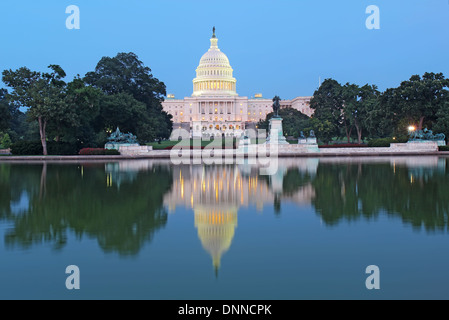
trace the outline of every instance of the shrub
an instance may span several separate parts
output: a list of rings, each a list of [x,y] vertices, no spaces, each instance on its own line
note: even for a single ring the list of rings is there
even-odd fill
[[[81,155],[120,155],[120,152],[114,149],[93,148],[92,148],[83,148],[85,149],[81,149],[79,153]]]
[[[449,146],[439,146],[439,151],[449,151]]]
[[[1,148],[0,149],[9,149],[11,146],[12,142],[10,137],[8,133],[5,133],[2,138],[2,134],[0,132],[0,144]]]
[[[105,155],[120,155],[120,152],[118,150],[112,149],[105,149]]]
[[[43,151],[42,146],[40,141],[17,141],[11,145],[11,153],[14,155],[42,155]]]
[[[408,139],[407,137],[399,137],[395,139],[391,138],[388,138],[374,139],[370,141],[369,140],[368,146],[371,147],[390,147],[390,144],[393,143],[405,143],[409,140]]]
[[[12,144],[11,147],[11,153],[14,155],[43,155],[43,149],[40,141],[19,141]],[[49,155],[74,155],[78,153],[76,145],[66,142],[47,141],[47,151]]]
[[[47,142],[47,150],[49,155],[74,155],[78,154],[78,150],[79,150],[75,144],[73,144],[66,142],[62,142],[51,141]]]
[[[392,144],[393,139],[389,138],[382,138],[380,139],[374,139],[370,141],[369,140],[368,147],[390,147],[391,142]]]

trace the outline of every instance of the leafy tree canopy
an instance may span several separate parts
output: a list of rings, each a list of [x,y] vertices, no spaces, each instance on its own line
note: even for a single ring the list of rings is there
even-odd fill
[[[304,114],[292,108],[283,108],[279,110],[279,115],[283,120],[283,129],[284,133],[288,136],[293,136],[296,138],[300,137],[300,133],[302,130],[306,136],[311,129],[310,118]],[[258,124],[258,128],[268,130],[269,126],[269,120],[273,117],[274,113],[273,112],[268,114],[265,120],[261,120]]]

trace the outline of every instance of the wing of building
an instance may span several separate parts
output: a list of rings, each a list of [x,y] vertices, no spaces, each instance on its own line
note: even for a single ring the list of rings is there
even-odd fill
[[[237,94],[236,87],[236,80],[233,76],[233,71],[228,58],[218,47],[218,41],[214,32],[209,50],[203,55],[196,70],[196,76],[193,80],[193,93],[191,97],[186,97],[182,100],[178,99],[172,94],[168,94],[166,99],[162,104],[165,111],[173,116],[174,129],[182,128],[190,131],[191,137],[216,136],[233,136],[240,137],[246,128],[255,128],[257,121],[265,119],[267,114],[272,113],[272,100],[263,98],[261,94],[257,94],[251,99]],[[309,105],[311,97],[298,97],[292,100],[281,100],[281,108],[291,107],[310,117],[314,112]]]

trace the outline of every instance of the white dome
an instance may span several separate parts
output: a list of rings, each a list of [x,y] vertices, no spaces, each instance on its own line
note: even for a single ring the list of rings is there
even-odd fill
[[[216,38],[214,33],[212,38],[210,39],[211,45],[208,51],[202,57],[196,72],[197,77],[193,81],[194,91],[192,96],[216,96],[229,95],[236,96],[236,80],[233,76],[233,71],[228,58],[218,47],[218,39]]]
[[[216,50],[210,50],[203,55],[200,61],[199,68],[204,68],[208,67],[211,68],[216,67],[220,67],[231,68],[229,61],[229,60],[225,54],[218,49],[214,49]]]

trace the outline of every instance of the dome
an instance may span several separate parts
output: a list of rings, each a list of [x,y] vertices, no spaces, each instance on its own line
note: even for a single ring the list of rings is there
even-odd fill
[[[233,76],[233,71],[228,58],[218,47],[218,40],[215,35],[215,27],[212,38],[210,39],[211,45],[209,49],[202,57],[198,67],[196,70],[196,77],[193,81],[193,85],[194,89],[193,96],[216,96],[227,95],[236,96],[236,80]]]
[[[217,273],[221,263],[221,258],[224,253],[230,249],[237,225],[237,208],[233,206],[229,207],[215,206],[196,206],[195,211],[195,225],[198,230],[198,235],[201,241],[203,248],[212,256],[212,263]]]

